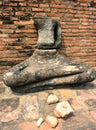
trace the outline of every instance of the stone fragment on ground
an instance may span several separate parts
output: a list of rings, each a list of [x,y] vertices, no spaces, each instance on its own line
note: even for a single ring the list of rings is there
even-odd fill
[[[18,97],[12,98],[14,97],[7,99],[6,98],[0,99],[0,112],[11,112],[16,109],[18,108],[19,102],[19,98]]]
[[[48,97],[47,102],[47,104],[51,104],[56,103],[60,100],[59,99],[56,95],[52,94],[51,93]]]
[[[26,100],[24,105],[23,108],[23,117],[26,121],[26,118],[28,120],[29,119],[34,120],[39,118],[39,107],[37,99],[37,96],[31,96],[33,97],[29,96]]]
[[[69,101],[64,101],[62,102],[61,102],[56,105],[55,112],[54,111],[55,115],[56,115],[56,114],[60,117],[64,118],[68,116],[74,112],[72,108],[68,102]]]
[[[6,114],[1,118],[1,122],[5,123],[19,119],[19,113],[17,112],[10,113],[12,112]]]
[[[46,120],[46,122],[50,127],[55,128],[56,127],[58,123],[58,119],[56,117],[48,115],[45,120]]]
[[[36,123],[39,128],[40,126],[44,121],[44,120],[41,116],[37,121],[37,123]]]

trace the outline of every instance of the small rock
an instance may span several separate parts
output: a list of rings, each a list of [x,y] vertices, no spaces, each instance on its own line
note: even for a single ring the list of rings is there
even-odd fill
[[[43,118],[39,118],[37,122],[37,126],[40,127],[41,123],[42,124],[44,120]]]
[[[47,103],[50,104],[57,103],[59,100],[57,96],[53,94],[52,94],[48,96]]]
[[[55,111],[59,114],[57,115],[61,115],[59,116],[63,118],[66,117],[74,112],[69,103],[67,102],[69,101],[64,101],[59,103],[58,103],[55,109]]]
[[[49,114],[46,118],[46,122],[50,127],[55,128],[57,126],[58,122],[57,118],[53,116],[49,116]]]

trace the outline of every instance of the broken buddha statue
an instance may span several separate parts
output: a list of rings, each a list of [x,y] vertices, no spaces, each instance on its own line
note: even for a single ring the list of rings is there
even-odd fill
[[[33,55],[26,60],[18,64],[10,69],[6,72],[4,73],[3,78],[4,83],[8,86],[13,90],[27,91],[33,88],[47,87],[54,86],[52,87],[59,86],[57,87],[61,86],[64,87],[65,85],[80,84],[84,83],[89,82],[95,79],[96,75],[96,71],[92,68],[89,67],[85,65],[83,65],[77,62],[74,62],[70,60],[65,56],[60,54],[59,53],[58,51],[61,46],[62,42],[61,37],[61,30],[59,22],[51,19],[36,19],[38,20],[34,20],[34,22],[36,29],[38,33],[38,39],[35,51],[34,51]]]

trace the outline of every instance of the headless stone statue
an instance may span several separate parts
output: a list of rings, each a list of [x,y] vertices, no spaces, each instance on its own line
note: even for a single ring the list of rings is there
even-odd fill
[[[39,19],[34,21],[36,29],[37,29],[38,33],[38,39],[37,48],[34,52],[33,55],[26,60],[17,65],[10,69],[4,74],[3,79],[4,83],[8,86],[14,91],[16,90],[21,92],[25,91],[25,92],[33,88],[43,87],[58,86],[58,87],[62,85],[64,87],[65,85],[80,84],[92,81],[93,80],[96,78],[96,74],[95,70],[91,68],[76,62],[73,62],[63,55],[60,55],[58,51],[58,50],[61,46],[62,42],[61,37],[61,31],[60,24],[56,21],[49,19]]]

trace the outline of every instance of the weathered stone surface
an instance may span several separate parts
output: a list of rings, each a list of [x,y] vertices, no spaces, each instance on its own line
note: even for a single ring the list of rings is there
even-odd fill
[[[55,128],[56,127],[58,123],[58,119],[56,117],[52,116],[49,116],[49,114],[46,118],[46,122],[50,127]]]
[[[88,108],[82,100],[78,100],[73,98],[73,99],[70,100],[70,104],[72,108],[73,108],[75,112],[78,112],[83,111],[81,112],[88,110]]]
[[[51,94],[48,96],[47,103],[49,104],[53,104],[58,102],[59,100],[57,96],[53,94]]]
[[[92,111],[90,111],[92,117],[96,120],[96,110]]]
[[[9,99],[0,99],[0,111],[3,112],[10,112],[14,110],[18,107],[19,103],[19,98],[11,98]]]
[[[55,109],[55,110],[60,116],[61,117],[63,118],[68,116],[74,112],[70,105],[67,101],[63,101],[63,102],[58,103]]]
[[[96,78],[96,72],[95,70],[91,68],[76,62],[72,62],[71,60],[60,54],[56,50],[60,48],[62,42],[61,37],[61,33],[60,24],[56,21],[49,19],[41,19],[39,20],[35,20],[35,25],[38,32],[38,38],[37,49],[36,49],[31,57],[19,64],[15,66],[6,72],[3,77],[3,80],[7,86],[11,87],[13,91],[22,92],[30,92],[31,89],[40,88],[36,90],[41,90],[42,86],[43,88],[45,87],[47,88],[51,86],[54,87],[52,88],[62,85],[60,86],[76,84],[80,84],[92,81],[93,80]]]
[[[91,96],[91,100],[92,99],[96,99],[96,94],[94,93],[96,90],[95,91],[96,86],[95,86],[91,88],[88,84],[88,87],[84,88],[76,88],[72,89],[73,92],[77,92],[78,90],[78,95],[72,96],[74,95],[70,90],[70,88],[67,88],[67,91],[65,88],[61,89],[49,90],[41,92],[34,93],[22,95],[21,94],[17,95],[16,95],[11,94],[13,93],[6,95],[7,90],[2,96],[1,94],[0,99],[6,99],[10,98],[19,97],[20,101],[19,100],[19,105],[17,109],[11,112],[3,112],[0,111],[0,130],[27,130],[25,129],[32,130],[95,130],[96,128],[96,108],[91,106],[91,110],[89,105],[84,101],[88,101]],[[48,95],[53,93],[57,95],[59,96],[60,101],[65,101],[67,100],[73,109],[74,111],[74,115],[67,118],[68,119],[58,118],[58,126],[57,124],[56,128],[52,128],[44,121],[40,126],[39,128],[37,125],[37,120],[41,117],[45,118],[47,115],[51,115],[55,114],[53,112],[55,108],[57,103],[55,104],[51,104],[49,105],[46,103]],[[24,115],[24,107],[27,100],[31,102],[37,102],[40,107],[41,104],[42,108],[42,112],[39,108],[39,112],[40,116],[34,122],[33,119],[27,118],[26,119],[22,118]],[[17,114],[19,114],[19,118],[16,120],[14,119],[7,122],[7,115],[10,113],[12,114],[11,119],[14,117],[14,112],[21,112]],[[68,98],[66,98],[67,96],[67,94],[65,94],[66,97],[63,96],[63,94],[68,92]],[[4,119],[5,117],[6,121],[6,122],[1,122],[1,119]],[[41,100],[45,102],[43,105],[42,101],[40,104],[39,100]],[[61,93],[59,90],[64,90],[62,89],[66,90]],[[6,86],[5,85],[5,90],[9,89]],[[86,100],[82,100],[82,99],[85,98],[86,96]],[[12,91],[8,91],[9,93]],[[91,95],[92,93],[95,95]],[[85,93],[86,91],[86,95]],[[41,95],[41,99],[40,97]],[[38,102],[37,100],[38,98]],[[95,102],[92,104],[94,104]],[[26,121],[27,119],[27,123]],[[55,93],[54,92],[55,90]],[[81,97],[82,95],[82,98]],[[32,98],[33,97],[35,98]],[[9,120],[10,118],[8,119]],[[93,96],[93,98],[92,97]]]
[[[34,120],[39,118],[39,108],[37,100],[37,97],[36,96],[32,96],[32,97],[26,99],[25,103],[23,107],[23,117],[26,121],[26,119]]]
[[[5,126],[0,130],[38,130],[38,128],[35,123],[36,122],[29,122],[25,121],[27,122],[22,122],[18,124],[8,125],[10,126]]]
[[[88,114],[89,113],[84,112],[86,113],[78,113],[78,115],[72,116],[71,119],[67,120],[64,122],[62,124],[63,129],[68,130],[95,130],[96,126],[96,124],[94,124],[93,120],[91,118]]]
[[[84,102],[88,105],[89,109],[95,109],[96,107],[96,99],[89,99]]]
[[[81,100],[86,101],[86,100],[94,98],[95,100],[96,96],[90,91],[83,91],[85,90],[81,91],[78,90],[77,92],[78,96]]]
[[[5,88],[4,87],[0,87],[0,94],[3,94],[5,92]]]

